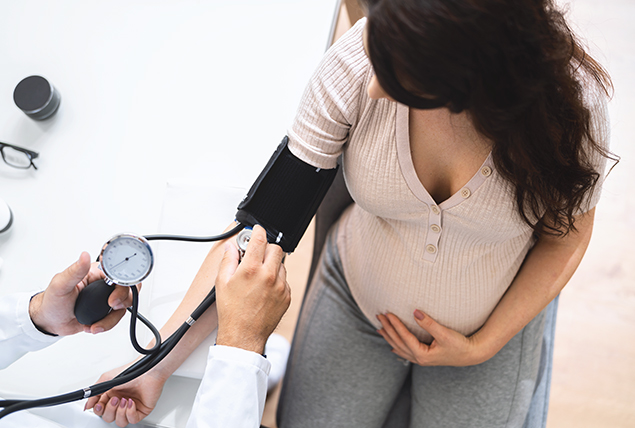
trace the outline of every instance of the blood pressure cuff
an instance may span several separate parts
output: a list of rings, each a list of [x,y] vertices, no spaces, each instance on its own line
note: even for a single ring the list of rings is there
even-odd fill
[[[250,189],[247,195],[239,205],[236,219],[243,224],[252,227],[257,224],[265,228],[269,242],[279,244],[285,252],[289,253],[294,251],[335,177],[338,167],[331,169],[320,169],[301,160],[291,153],[288,147],[288,138],[286,135],[266,166]]]

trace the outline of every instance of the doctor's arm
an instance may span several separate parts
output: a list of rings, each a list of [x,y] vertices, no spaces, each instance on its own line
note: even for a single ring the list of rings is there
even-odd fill
[[[217,318],[216,305],[214,304],[201,315],[197,322],[193,324],[176,346],[158,365],[134,380],[100,395],[89,398],[84,409],[93,408],[95,414],[102,417],[106,422],[116,421],[118,426],[125,426],[130,423],[137,423],[147,416],[155,407],[166,381],[197,347],[217,326]],[[221,241],[214,244],[210,250],[183,299],[176,310],[160,330],[162,340],[166,339],[179,328],[211,290],[218,272],[218,267],[223,256],[223,247],[226,241]],[[113,379],[135,361],[129,364],[106,372],[98,379],[98,383]],[[153,339],[146,348],[154,345]],[[236,225],[232,224],[227,230]]]
[[[592,233],[595,207],[586,213],[575,217],[575,230],[563,237],[545,235],[540,237],[528,254],[516,277],[488,319],[480,330],[468,337],[441,325],[417,309],[414,314],[417,324],[430,333],[434,339],[430,345],[420,343],[416,338],[394,314],[378,315],[383,327],[380,332],[393,348],[393,352],[405,359],[420,365],[465,366],[479,364],[491,358],[515,335],[546,307],[561,291],[577,269],[588,246]]]
[[[265,230],[255,231],[244,258],[239,266],[237,251],[233,246],[226,248],[216,283],[219,325],[216,345],[210,348],[206,369],[186,428],[214,428],[218,427],[255,428],[260,426],[267,393],[267,381],[270,364],[263,355],[267,339],[277,326],[290,304],[290,288],[286,281],[286,269],[281,263],[283,254],[279,246],[266,244]]]
[[[261,355],[264,351],[265,342],[288,307],[290,300],[290,292],[286,280],[286,272],[281,264],[283,252],[277,245],[267,244],[265,230],[255,225],[245,256],[238,266],[238,252],[231,242],[215,245],[206,258],[184,300],[175,313],[161,331],[163,337],[181,324],[215,284],[217,288],[217,303],[202,315],[175,348],[158,366],[136,379],[99,396],[88,400],[86,408],[94,407],[94,412],[108,422],[115,421],[119,427],[138,422],[149,414],[156,404],[167,379],[191,353],[218,325],[219,329],[216,342],[219,347],[235,349],[217,351],[227,357],[243,350],[252,354],[246,359],[262,359],[256,365],[260,364],[268,372],[268,364]],[[209,387],[213,382],[208,380],[203,382],[196,401],[206,403],[197,406],[203,408],[218,402],[212,398],[220,394],[224,399],[233,398],[217,388]],[[257,409],[260,395],[264,400],[264,394],[261,390],[243,391],[243,395],[248,398],[240,403],[244,408]],[[217,422],[234,414],[221,407],[221,412],[215,412]],[[124,368],[118,368],[102,375],[100,382],[116,376]],[[201,420],[190,421],[190,426],[204,426]],[[220,375],[209,365],[205,373],[212,371],[212,376]],[[246,381],[254,386],[258,384],[259,378]],[[231,402],[239,402],[241,395],[235,395]],[[220,408],[215,404],[205,412]],[[240,383],[233,379],[231,383],[235,386]],[[216,350],[212,349],[210,353],[210,358]],[[220,364],[218,359],[213,364]]]
[[[95,262],[91,264],[89,253],[83,252],[77,261],[62,272],[55,275],[46,289],[32,297],[26,294],[5,296],[0,299],[0,349],[0,369],[4,368],[28,352],[38,350],[55,342],[55,336],[67,336],[82,331],[95,334],[108,330],[115,326],[125,313],[125,308],[131,304],[132,299],[129,287],[117,287],[110,296],[108,302],[114,310],[102,320],[90,326],[84,326],[75,319],[74,308],[78,293],[90,282],[103,278],[103,274]]]

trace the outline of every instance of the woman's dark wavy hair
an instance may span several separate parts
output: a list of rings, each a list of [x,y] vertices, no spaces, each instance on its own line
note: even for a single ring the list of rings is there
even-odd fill
[[[562,236],[574,229],[574,216],[601,177],[592,164],[593,157],[603,156],[617,161],[592,135],[591,112],[585,102],[585,84],[595,84],[609,97],[613,89],[607,71],[585,52],[552,0],[367,0],[367,49],[380,86],[395,100],[414,108],[431,108],[444,106],[456,113],[467,110],[477,130],[495,143],[491,152],[498,172],[513,185],[519,213],[538,235],[545,233]],[[550,218],[548,223],[535,219]]]

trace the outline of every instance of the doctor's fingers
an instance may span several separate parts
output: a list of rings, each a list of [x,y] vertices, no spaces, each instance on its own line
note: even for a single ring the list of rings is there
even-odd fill
[[[104,273],[99,267],[99,263],[97,262],[93,262],[87,275],[86,280],[86,284],[105,278],[105,274]]]
[[[291,301],[291,289],[286,279],[287,274],[285,265],[281,264],[279,267],[277,280],[274,285],[275,289],[282,304],[285,309],[284,311],[285,313],[290,305]]]
[[[255,225],[254,227],[242,262],[250,264],[262,264],[264,259],[265,253],[267,246],[267,239],[265,229],[258,225]]]
[[[285,265],[281,264],[278,269],[277,281],[272,285],[277,288],[278,291],[283,299],[288,300],[288,304],[290,304],[290,298],[291,290],[289,285],[287,281],[287,273]]]
[[[261,265],[252,265],[253,273],[257,274],[258,281],[267,286],[283,285],[286,280],[286,269],[282,261],[284,254],[280,246],[273,244],[266,244],[264,259]]]
[[[264,265],[267,266],[278,267],[283,261],[284,253],[282,249],[279,245],[273,244],[267,244],[265,251],[264,260]]]
[[[115,310],[122,309],[132,306],[133,300],[132,296],[132,292],[128,286],[120,286],[116,285],[114,290],[109,297],[108,302],[109,306]],[[138,291],[140,292],[142,284],[141,283],[136,285]]]
[[[95,334],[107,331],[113,328],[123,318],[126,313],[125,309],[111,311],[106,317],[93,324],[89,327],[87,332]]]
[[[216,284],[217,289],[222,287],[227,284],[235,272],[239,264],[239,257],[238,250],[231,243],[225,243],[225,251],[222,259],[220,263],[219,268],[217,275]]]
[[[279,266],[278,273],[278,279],[286,283],[287,273],[286,268],[284,264],[282,264]]]

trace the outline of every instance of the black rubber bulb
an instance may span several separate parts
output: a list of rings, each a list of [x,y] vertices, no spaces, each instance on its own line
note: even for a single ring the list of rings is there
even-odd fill
[[[83,325],[91,325],[107,316],[112,309],[108,304],[108,298],[115,288],[114,286],[110,286],[102,279],[88,284],[79,294],[75,306],[74,311],[76,319]]]

